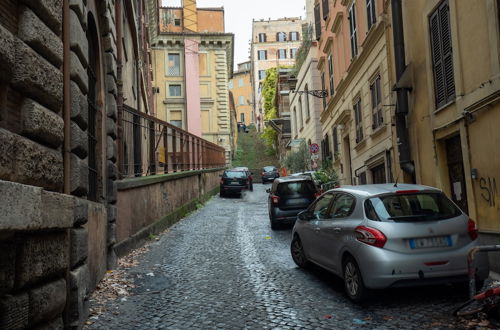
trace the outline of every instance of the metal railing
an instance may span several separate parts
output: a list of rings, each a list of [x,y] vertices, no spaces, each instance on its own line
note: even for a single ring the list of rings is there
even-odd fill
[[[184,171],[223,167],[225,167],[225,149],[217,145],[192,134],[173,125],[124,105],[122,120],[122,137],[119,145],[120,173],[121,178],[163,174]]]

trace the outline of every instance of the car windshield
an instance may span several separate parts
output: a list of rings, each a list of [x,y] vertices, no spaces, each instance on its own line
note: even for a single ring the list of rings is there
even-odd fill
[[[429,221],[449,219],[461,215],[461,211],[442,193],[410,193],[408,194],[394,194],[371,198],[365,202],[365,210],[368,218],[375,220],[389,220],[399,222],[408,222]]]
[[[270,172],[275,170],[275,167],[269,166],[267,167],[265,167],[263,168],[264,172]]]
[[[298,181],[294,182],[288,182],[280,183],[277,188],[277,196],[298,195],[311,195],[315,193],[316,189],[314,185],[311,181]]]
[[[243,171],[227,171],[224,173],[224,177],[229,178],[246,178],[246,173]]]

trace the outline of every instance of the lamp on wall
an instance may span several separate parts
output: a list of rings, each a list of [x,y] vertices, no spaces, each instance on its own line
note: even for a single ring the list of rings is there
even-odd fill
[[[319,98],[326,98],[328,95],[328,91],[326,90],[303,90],[301,91],[292,89],[290,92],[292,93],[296,93],[300,95],[305,93],[313,96]]]

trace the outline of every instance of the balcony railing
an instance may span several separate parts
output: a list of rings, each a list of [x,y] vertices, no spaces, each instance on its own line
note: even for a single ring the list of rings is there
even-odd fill
[[[122,123],[122,138],[119,147],[120,166],[119,170],[121,178],[171,173],[175,172],[224,167],[225,163],[225,149],[179,128],[173,125],[124,105]]]

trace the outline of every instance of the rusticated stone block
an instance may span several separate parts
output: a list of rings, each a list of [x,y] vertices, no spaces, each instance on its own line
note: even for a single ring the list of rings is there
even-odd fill
[[[108,160],[107,163],[107,173],[108,179],[115,180],[118,178],[118,169],[115,163],[111,161]]]
[[[87,258],[88,254],[88,233],[87,229],[83,228],[78,228],[76,229],[72,229],[70,234],[71,238],[70,263],[70,267],[73,268],[78,264],[82,263]]]
[[[12,157],[14,161],[14,170],[13,181],[26,184],[44,187],[49,190],[61,190],[63,185],[63,161],[62,154],[56,150],[50,149],[20,136],[14,135],[15,151]]]
[[[108,34],[108,35],[102,38],[103,46],[103,48],[105,52],[113,54],[113,55],[116,61],[116,59],[117,49],[116,44],[111,36],[111,35]]]
[[[116,242],[116,223],[108,223],[107,234],[107,245],[108,247],[115,244]]]
[[[61,33],[62,27],[62,20],[63,0],[20,0],[32,9],[39,17],[43,19],[46,24],[58,35],[62,34]]]
[[[83,196],[87,194],[89,185],[87,159],[81,160],[75,155],[71,155],[71,171],[70,169],[71,177],[71,191],[73,195],[79,196]]]
[[[62,105],[63,93],[63,79],[62,72],[51,64],[20,40],[16,41],[16,57],[12,81],[12,85],[23,93],[49,108],[55,112],[59,113]]]
[[[61,39],[50,29],[28,8],[23,6],[19,18],[19,37],[27,44],[44,56],[44,58],[53,64],[58,67],[63,63],[63,45]]]
[[[7,179],[7,180],[12,178],[14,166],[13,168],[14,161],[13,163],[12,155],[15,153],[15,148],[14,139],[15,135],[6,130],[0,128],[0,178]]]
[[[84,131],[87,127],[88,123],[88,102],[86,96],[82,92],[79,87],[75,82],[71,81],[71,117],[73,121],[75,121]]]
[[[74,226],[81,226],[88,222],[88,201],[83,199],[77,198],[75,198],[74,219]]]
[[[113,118],[116,122],[117,116],[117,109],[116,96],[111,93],[107,93],[106,98],[106,112],[108,117]]]
[[[57,276],[58,274],[62,276],[67,266],[69,246],[65,232],[55,232],[44,234],[28,235],[21,237],[20,241],[17,248],[16,280],[15,287],[19,288],[35,283],[45,278]]]
[[[71,125],[71,151],[79,157],[83,159],[87,156],[88,152],[88,135],[82,130],[80,128],[76,123],[72,122]]]
[[[64,323],[62,317],[60,317],[56,319],[48,322],[42,325],[35,327],[34,330],[59,330],[64,329]]]
[[[116,222],[117,216],[117,209],[116,205],[108,204],[107,209],[107,221],[110,223]]]
[[[111,118],[110,118],[106,120],[106,131],[107,135],[111,137],[115,140],[117,136],[117,126],[113,119]]]
[[[86,7],[86,1],[78,0],[71,0],[69,1],[70,9],[75,12],[85,32],[87,29],[87,17],[86,12],[87,14]]]
[[[86,94],[88,93],[88,77],[86,69],[78,57],[74,52],[71,52],[70,63],[70,74],[71,80],[75,81],[78,85],[83,93]]]
[[[16,256],[14,247],[15,245],[13,240],[8,240],[0,242],[0,295],[5,292],[12,290],[14,286],[15,272],[15,256]]]
[[[107,141],[106,150],[107,155],[107,159],[112,161],[114,162],[116,161],[117,153],[117,147],[115,142],[109,135],[106,140]]]
[[[30,99],[26,99],[23,104],[21,109],[22,125],[22,134],[48,145],[49,146],[55,148],[59,147],[62,143],[64,139],[64,120],[57,114],[44,107],[38,103]]]
[[[84,66],[87,67],[88,63],[88,41],[83,27],[75,11],[71,10],[70,13],[70,45],[71,49],[75,52]]]
[[[115,58],[114,58],[112,53],[105,53],[104,57],[105,67],[106,73],[111,76],[115,79],[117,79],[117,64]]]
[[[89,289],[89,278],[90,278],[88,266],[86,264],[70,272],[69,316],[68,314],[70,326],[80,326],[87,319],[89,311],[88,299]]]
[[[0,329],[24,329],[28,327],[29,313],[29,298],[27,293],[23,293],[16,296],[8,295],[0,296]]]
[[[107,92],[113,94],[116,98],[117,92],[117,85],[116,80],[113,76],[107,75],[106,76],[106,90]]]
[[[16,38],[6,29],[0,24],[0,45],[2,45],[0,48],[0,81],[6,81],[11,76],[15,61],[15,42]]]
[[[63,278],[59,280],[55,281],[34,289],[29,292],[29,324],[32,325],[46,321],[49,321],[61,315],[64,310],[66,302],[66,282]]]
[[[73,226],[74,210],[76,197],[64,194],[45,191],[42,191],[41,197],[42,203],[41,217],[42,223],[40,224],[40,228],[70,228]]]
[[[112,203],[112,204],[116,203],[117,199],[117,187],[116,182],[111,180],[107,180],[107,199],[108,203]]]

